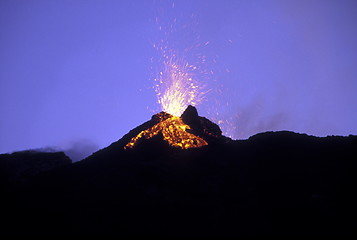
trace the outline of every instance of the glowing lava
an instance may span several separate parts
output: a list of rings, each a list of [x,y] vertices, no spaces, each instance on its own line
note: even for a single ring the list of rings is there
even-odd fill
[[[180,116],[187,107],[189,105],[196,106],[202,99],[202,94],[199,87],[197,82],[194,80],[194,76],[193,72],[197,68],[182,59],[178,60],[175,54],[169,56],[165,54],[165,59],[163,62],[163,70],[159,74],[158,79],[156,79],[157,84],[155,89],[157,94],[158,102],[161,105],[162,111],[172,114],[174,116]]]
[[[190,129],[190,126],[184,123],[180,117],[169,115],[172,116],[164,120],[164,116],[169,114],[163,113],[156,114],[162,121],[158,123],[152,127],[146,130],[140,132],[136,137],[132,138],[130,142],[125,146],[125,149],[129,148],[133,148],[142,139],[149,139],[161,132],[164,140],[168,142],[171,146],[180,148],[184,149],[201,147],[209,144],[205,140],[197,136],[186,131],[186,130]]]
[[[187,130],[191,129],[189,125],[185,124],[180,116],[189,105],[195,106],[202,99],[202,95],[196,82],[194,81],[192,72],[196,69],[195,67],[182,59],[178,60],[175,54],[168,55],[167,52],[163,51],[164,60],[163,62],[163,69],[156,80],[156,90],[158,102],[161,106],[163,112],[156,115],[161,121],[149,129],[140,132],[137,136],[133,137],[129,143],[125,147],[125,149],[134,147],[142,139],[149,139],[161,132],[164,140],[168,142],[171,146],[184,149],[201,147],[209,144],[204,139],[189,132]]]
[[[164,140],[168,142],[171,146],[184,149],[201,147],[209,144],[204,139],[189,132],[187,130],[191,129],[189,125],[185,124],[181,117],[179,117],[189,105],[194,106],[201,101],[203,95],[193,77],[193,72],[196,68],[195,66],[191,65],[182,58],[178,58],[176,54],[172,51],[169,51],[165,48],[160,48],[164,61],[163,59],[162,65],[163,67],[155,81],[155,90],[158,98],[158,102],[161,106],[163,112],[155,115],[160,121],[152,127],[142,131],[136,136],[132,138],[128,144],[126,144],[125,149],[132,148],[143,139],[149,139],[161,132]]]
[[[159,51],[160,57],[159,63],[161,68],[155,80],[155,89],[158,101],[163,112],[155,115],[159,121],[152,127],[142,131],[134,137],[126,144],[125,149],[134,147],[143,139],[149,139],[162,132],[163,139],[168,142],[171,146],[184,149],[201,147],[209,144],[203,138],[190,132],[191,127],[182,120],[181,115],[189,105],[194,106],[200,103],[203,99],[202,85],[195,80],[195,71],[198,71],[197,67],[191,64],[183,57],[178,55],[173,49],[169,48],[169,41],[166,39],[157,44],[154,44],[154,48]],[[172,25],[169,33],[173,32]],[[160,31],[162,29],[160,25]],[[195,109],[196,115],[197,110]]]

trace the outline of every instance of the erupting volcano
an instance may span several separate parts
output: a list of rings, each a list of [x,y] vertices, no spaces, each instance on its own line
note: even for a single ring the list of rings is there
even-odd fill
[[[206,141],[199,137],[186,131],[190,129],[189,125],[185,124],[180,117],[173,116],[164,112],[156,114],[161,121],[149,129],[145,130],[141,132],[129,142],[126,146],[130,148],[134,147],[139,140],[143,138],[148,139],[156,135],[160,132],[162,132],[164,140],[166,140],[170,145],[184,149],[195,147],[200,147],[208,144]]]
[[[141,142],[149,139],[159,134],[161,134],[164,140],[171,146],[183,149],[202,147],[211,143],[227,142],[231,139],[223,136],[219,127],[206,118],[198,116],[198,113],[195,107],[189,105],[181,116],[182,117],[175,116],[165,112],[161,112],[153,116],[149,122],[142,124],[146,127],[139,127],[141,131],[136,135],[125,145],[124,149],[133,148]],[[141,128],[146,128],[142,130]]]
[[[183,149],[194,148],[205,146],[211,143],[225,142],[231,139],[222,136],[222,132],[218,125],[203,117],[199,117],[195,106],[203,101],[204,97],[203,84],[197,81],[198,75],[196,73],[200,71],[200,67],[196,67],[188,62],[185,57],[179,55],[172,49],[168,48],[168,44],[165,40],[160,43],[153,46],[159,51],[161,58],[159,62],[161,68],[158,72],[157,76],[154,80],[155,84],[154,87],[157,97],[157,101],[161,106],[161,112],[153,116],[149,122],[145,123],[127,135],[123,139],[131,139],[125,143],[124,149],[134,148],[141,142],[152,138],[160,134],[163,140],[167,142],[170,146]]]

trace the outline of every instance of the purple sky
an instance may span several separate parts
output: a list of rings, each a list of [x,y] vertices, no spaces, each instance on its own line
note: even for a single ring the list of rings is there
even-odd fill
[[[169,1],[101,1],[1,0],[0,8],[0,153],[26,149],[53,146],[72,149],[74,145],[86,145],[96,149],[104,147],[117,140],[134,127],[150,119],[151,115],[159,110],[152,84],[153,69],[160,67],[155,60],[156,51],[151,45],[163,37],[154,21],[157,16],[164,25],[177,18],[176,31],[171,47],[179,52],[198,41],[209,42],[207,46],[193,50],[207,57],[206,69],[214,72],[202,80],[208,89],[213,89],[207,96],[206,102],[197,107],[200,115],[216,120],[229,120],[228,134],[236,138],[246,138],[256,133],[271,130],[288,130],[320,136],[357,134],[357,2],[353,0],[277,1],[224,0],[210,1],[176,1],[174,9]]]

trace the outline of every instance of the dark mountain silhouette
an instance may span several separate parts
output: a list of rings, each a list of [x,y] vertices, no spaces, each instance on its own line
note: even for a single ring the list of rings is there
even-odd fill
[[[66,156],[63,152],[42,152],[35,150],[26,150],[28,151],[15,152],[11,154],[0,154],[0,182],[4,184],[9,183],[16,181],[27,181],[36,175],[40,173],[52,170],[72,163],[71,159]]]
[[[232,140],[222,135],[222,131],[220,130],[219,126],[212,122],[206,118],[198,116],[197,108],[189,105],[180,118],[184,124],[186,124],[191,128],[186,130],[186,132],[190,133],[206,142],[211,145],[213,144],[226,143]],[[148,130],[152,128],[165,121],[170,120],[173,116],[170,114],[164,112],[160,112],[160,113],[153,115],[151,119],[143,124],[132,130],[121,139],[113,144],[113,147],[118,148],[123,148],[135,137],[143,131]],[[163,130],[171,127],[172,123],[170,122],[164,126],[159,132],[160,139],[163,139]],[[175,128],[172,132],[173,137],[180,135]],[[140,144],[145,141],[146,137],[142,137],[144,138],[138,140],[137,144]]]
[[[149,121],[131,131],[120,140],[81,161],[48,171],[41,172],[27,181],[13,182],[4,187],[2,200],[3,234],[11,234],[24,233],[51,236],[76,236],[157,237],[201,237],[312,236],[316,237],[356,235],[354,221],[357,145],[357,136],[342,137],[334,136],[320,138],[286,131],[260,133],[246,140],[234,141],[222,136],[219,128],[208,120],[198,116],[196,109],[190,107],[180,118],[192,128],[187,130],[207,141],[209,145],[198,148],[182,149],[170,146],[161,132],[148,139],[143,139],[135,147],[124,150],[125,146],[142,131],[149,129],[162,120],[156,115]]]

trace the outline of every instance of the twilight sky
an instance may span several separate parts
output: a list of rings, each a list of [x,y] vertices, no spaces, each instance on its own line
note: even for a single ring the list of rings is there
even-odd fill
[[[68,0],[1,0],[0,5],[0,153],[51,146],[66,149],[97,150],[119,139],[131,129],[150,119],[151,115],[160,111],[153,88],[153,77],[160,66],[153,44],[166,37],[170,40],[170,47],[181,53],[198,43],[203,45],[188,52],[186,58],[195,62],[195,56],[205,56],[206,62],[202,68],[211,73],[197,80],[209,91],[204,102],[197,107],[200,115],[216,121],[221,120],[225,123],[222,128],[231,137],[243,139],[259,132],[271,130],[287,130],[319,136],[357,134],[357,2],[353,0],[283,0],[279,1],[207,0],[168,1]],[[170,34],[168,30],[173,23],[175,31]]]

